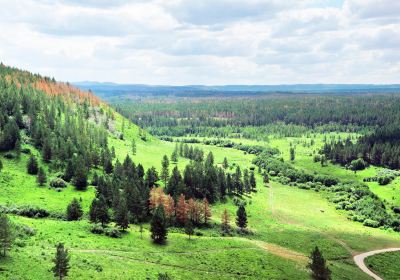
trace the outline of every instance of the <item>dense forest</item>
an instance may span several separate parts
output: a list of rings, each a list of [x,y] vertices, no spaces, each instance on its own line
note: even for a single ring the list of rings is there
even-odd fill
[[[122,164],[116,157],[114,147],[109,147],[108,140],[109,135],[119,139],[124,139],[123,133],[115,129],[115,113],[109,106],[103,103],[90,92],[83,92],[67,84],[57,82],[53,79],[14,69],[0,64],[0,150],[6,159],[17,159],[23,154],[30,156],[25,171],[30,175],[37,176],[38,186],[44,186],[49,182],[50,187],[60,191],[70,183],[79,191],[85,191],[89,185],[94,186],[96,190],[88,215],[89,220],[94,223],[92,233],[103,233],[115,237],[119,236],[118,230],[106,227],[111,221],[124,230],[131,224],[137,224],[149,221],[157,213],[166,222],[165,227],[173,225],[184,226],[188,219],[195,226],[207,225],[211,214],[208,204],[226,200],[227,196],[248,194],[255,191],[256,185],[254,171],[231,166],[225,161],[223,166],[217,166],[212,153],[205,154],[203,150],[187,145],[176,146],[172,156],[163,156],[162,168],[159,172],[153,167],[145,170],[140,163],[134,163],[128,154]],[[74,199],[69,205],[64,216],[38,207],[13,207],[1,204],[0,212],[30,217],[51,217],[70,221],[81,219],[84,215],[79,201]],[[177,163],[180,156],[191,160],[181,172],[176,165],[170,170],[172,165]],[[132,154],[136,153],[135,142],[132,138]],[[39,155],[27,147],[31,146],[40,151]],[[142,140],[147,141],[143,131],[139,130]],[[55,174],[48,182],[47,172]],[[0,159],[0,172],[2,164]]]

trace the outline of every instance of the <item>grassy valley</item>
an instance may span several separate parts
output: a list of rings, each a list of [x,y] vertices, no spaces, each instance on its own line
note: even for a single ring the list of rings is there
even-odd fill
[[[69,279],[310,279],[309,257],[316,245],[321,250],[333,279],[366,279],[367,275],[354,264],[352,257],[356,254],[376,249],[400,246],[400,237],[396,223],[399,214],[393,208],[399,206],[397,177],[383,187],[376,182],[363,182],[365,178],[373,177],[388,167],[370,164],[360,171],[334,163],[322,151],[325,145],[347,139],[355,143],[363,136],[374,131],[374,123],[328,123],[311,126],[306,123],[285,123],[283,119],[266,118],[257,125],[251,122],[259,120],[256,113],[244,123],[237,123],[235,117],[250,109],[258,99],[248,101],[248,107],[233,103],[228,110],[224,99],[200,100],[189,102],[177,107],[175,99],[162,103],[164,112],[158,111],[160,107],[149,109],[151,100],[139,110],[141,104],[113,102],[109,105],[88,93],[40,76],[2,66],[1,82],[2,136],[8,133],[7,124],[15,121],[18,130],[11,133],[16,138],[5,147],[1,153],[0,190],[0,208],[10,221],[13,235],[11,247],[0,260],[0,279],[52,279],[56,244],[63,243],[70,256]],[[373,197],[384,217],[372,226],[365,226],[365,220],[373,218],[368,210],[348,207],[336,199],[344,190],[332,190],[348,183],[367,184],[366,199]],[[188,235],[187,225],[179,224],[178,203],[181,195],[204,208],[205,198],[210,202],[211,216],[204,223],[205,211],[200,221],[188,214],[187,219],[193,222],[193,231]],[[167,224],[168,235],[163,244],[158,244],[151,238],[154,218],[158,208],[169,209],[168,199],[174,200],[175,209]],[[366,259],[372,270],[394,280],[396,274],[388,269],[398,256],[394,252]],[[75,197],[84,213],[78,219],[68,220],[67,207]],[[46,175],[46,181],[41,183],[37,174],[27,174],[33,156]],[[247,214],[247,227],[240,229],[236,225],[237,211],[243,206]],[[239,168],[241,173],[232,191],[226,182],[228,174],[234,178]],[[254,174],[255,188],[248,189],[244,173]],[[199,168],[205,174],[198,185],[190,180]],[[162,179],[164,155],[169,159],[167,178]],[[149,191],[157,186],[162,189],[161,202]],[[281,115],[279,104],[286,104],[285,99],[277,98],[274,114]],[[304,183],[299,177],[291,178],[292,167],[298,176],[311,175]],[[192,118],[181,118],[179,108],[185,108],[185,113],[192,112]],[[282,171],[272,173],[277,162],[287,165]],[[159,175],[151,182],[149,173],[153,166]],[[228,215],[229,232],[224,230],[224,213]],[[72,178],[66,176],[69,164],[74,167]],[[184,142],[192,153],[179,152]],[[108,217],[103,221],[99,216],[105,208]],[[54,124],[45,116],[54,116],[59,125]],[[327,184],[327,177],[336,179],[335,184]],[[30,107],[27,101],[36,101],[37,107]],[[120,216],[126,217],[127,229],[121,221]],[[94,211],[94,204],[106,201]],[[172,173],[175,166],[180,173]],[[129,210],[123,211],[124,203]],[[309,102],[299,97],[304,104]]]

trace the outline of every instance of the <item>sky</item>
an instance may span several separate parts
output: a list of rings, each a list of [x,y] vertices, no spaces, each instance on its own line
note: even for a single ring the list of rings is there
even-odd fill
[[[360,83],[382,84],[400,83],[400,1],[392,0],[165,0],[14,0],[0,0],[0,62],[56,78],[58,80],[74,82],[81,81],[175,85],[201,84],[212,85],[235,84]]]

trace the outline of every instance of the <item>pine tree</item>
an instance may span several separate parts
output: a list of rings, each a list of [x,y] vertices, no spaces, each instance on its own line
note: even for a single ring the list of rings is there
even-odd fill
[[[53,272],[55,277],[57,277],[61,280],[65,277],[68,276],[68,272],[70,268],[69,264],[70,258],[68,252],[69,251],[63,247],[65,246],[61,243],[58,243],[56,247],[56,255],[54,259],[53,258],[54,266],[52,269]]]
[[[108,207],[105,198],[101,194],[100,198],[95,198],[92,202],[89,212],[89,218],[91,222],[96,223],[100,222],[101,223],[103,227],[110,221],[110,215],[109,217]]]
[[[188,218],[187,204],[185,200],[185,197],[182,193],[179,197],[176,208],[176,222],[181,226],[185,225]]]
[[[15,148],[15,144],[17,140],[20,140],[20,135],[19,128],[16,122],[13,118],[9,118],[9,119],[4,128],[1,135],[0,136],[0,151],[4,151],[11,150]]]
[[[87,171],[86,167],[82,158],[78,158],[76,163],[75,166],[74,176],[73,179],[73,183],[77,190],[86,190],[88,182],[87,181]]]
[[[35,175],[37,175],[39,170],[38,163],[38,162],[35,156],[32,155],[29,159],[27,165],[27,170],[28,174]]]
[[[311,275],[312,279],[319,280],[327,280],[331,279],[331,272],[327,266],[326,267],[326,262],[322,254],[317,246],[316,246],[312,252],[309,258],[310,260],[309,264],[307,266],[311,271]]]
[[[51,161],[52,157],[52,150],[51,145],[49,139],[46,138],[43,145],[42,150],[42,158],[44,162],[49,163]]]
[[[290,149],[290,160],[293,161],[295,160],[295,150],[292,146]]]
[[[19,139],[15,142],[15,147],[14,149],[18,159],[19,157],[20,159],[21,151],[21,143]]]
[[[5,256],[7,251],[11,249],[13,240],[13,235],[10,222],[6,214],[4,214],[0,213],[0,248],[2,256]]]
[[[247,226],[247,216],[245,208],[243,205],[240,205],[237,211],[236,225],[242,230],[246,228]]]
[[[249,173],[247,169],[245,169],[243,173],[243,182],[244,188],[246,192],[246,193],[250,193],[251,191],[251,187],[249,177]]]
[[[222,166],[225,170],[226,169],[229,167],[228,161],[226,157],[225,156],[222,164]]]
[[[165,154],[162,161],[162,165],[161,178],[163,181],[165,186],[166,186],[169,175],[169,161],[167,156]]]
[[[250,184],[252,191],[255,191],[256,189],[256,181],[254,171],[251,171],[250,174],[250,180],[249,178]]]
[[[0,172],[1,172],[3,168],[3,164],[0,158]]]
[[[75,174],[74,175],[75,169],[72,160],[69,160],[67,163],[66,168],[64,172],[63,178],[66,182],[70,182],[72,178],[73,178]]]
[[[37,175],[37,182],[39,185],[40,186],[44,186],[46,184],[47,180],[46,172],[45,171],[43,167],[40,167]]]
[[[171,156],[171,161],[176,164],[178,161],[178,154],[176,150],[174,150]]]
[[[116,211],[115,221],[118,226],[124,231],[129,227],[129,219],[128,210],[125,198],[122,195],[119,200],[119,202]]]
[[[185,225],[185,232],[189,237],[189,241],[191,238],[191,237],[194,233],[194,229],[193,224],[191,220],[188,220]]]
[[[230,220],[229,214],[227,210],[228,209],[224,209],[224,211],[221,218],[221,228],[223,233],[227,234],[231,231]]]
[[[159,205],[156,209],[154,213],[153,217],[151,221],[151,239],[152,237],[154,243],[160,244],[164,244],[167,238],[167,224],[163,205]]]
[[[77,199],[75,197],[67,207],[66,215],[68,221],[78,220],[82,217],[83,213],[83,211],[81,205]]]
[[[132,152],[133,155],[136,155],[137,149],[135,140],[133,139],[131,144]]]
[[[145,178],[145,182],[148,188],[152,188],[156,186],[157,186],[157,182],[159,179],[158,174],[155,168],[153,167],[152,167],[147,170]]]
[[[203,201],[203,210],[204,224],[206,224],[207,225],[212,215],[211,212],[209,205],[209,204],[206,198],[204,198]]]

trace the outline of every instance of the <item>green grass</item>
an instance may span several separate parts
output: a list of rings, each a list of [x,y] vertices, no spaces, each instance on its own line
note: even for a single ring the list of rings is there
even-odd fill
[[[334,205],[328,202],[322,193],[294,188],[271,182],[269,188],[263,186],[261,177],[257,174],[258,192],[244,198],[248,201],[247,211],[252,234],[247,236],[221,237],[218,228],[196,229],[203,234],[190,241],[178,230],[173,229],[168,236],[168,244],[164,246],[152,245],[147,229],[142,240],[137,226],[133,226],[120,240],[90,233],[90,225],[87,221],[71,222],[48,219],[31,219],[13,216],[13,222],[27,225],[37,231],[36,235],[24,241],[25,247],[14,247],[9,257],[0,260],[0,279],[52,279],[50,270],[56,242],[64,242],[71,254],[71,266],[70,279],[155,279],[158,272],[166,272],[176,279],[309,279],[305,268],[308,255],[315,245],[320,247],[333,273],[333,279],[365,279],[365,275],[354,265],[351,257],[353,253],[393,246],[400,246],[400,234],[385,230],[368,228],[347,219],[346,214],[334,209]],[[85,214],[94,196],[93,186],[84,192],[78,192],[70,185],[60,193],[46,187],[37,187],[35,176],[26,175],[25,167],[28,156],[22,155],[19,160],[3,160],[4,168],[0,175],[0,204],[36,205],[54,212],[63,213],[73,197],[82,198]],[[128,153],[136,163],[142,163],[146,169],[154,165],[159,171],[163,154],[171,155],[176,143],[165,142],[150,136],[144,141],[140,139],[138,127],[125,122],[124,141],[110,135],[109,144],[115,148],[118,160],[122,161]],[[342,179],[358,180],[377,171],[372,168],[356,174],[334,165],[323,167],[313,162],[308,149],[316,149],[322,142],[322,135],[317,135],[315,147],[310,148],[297,145],[295,165],[306,170],[324,173],[332,172]],[[206,152],[213,151],[216,163],[221,163],[226,156],[230,164],[237,164],[244,168],[250,167],[253,156],[238,150],[195,144]],[[226,203],[219,203],[213,206],[213,223],[219,225],[221,214],[225,208],[229,211],[233,228],[236,207],[229,198]],[[289,142],[297,139],[270,139],[271,145],[281,148],[283,157],[288,160]],[[242,139],[235,139],[245,144],[267,145],[262,142]],[[137,154],[132,157],[131,150],[132,138],[137,142]],[[179,157],[178,167],[182,170],[189,161]],[[121,131],[122,117],[117,115],[116,128]]]
[[[379,254],[369,257],[365,259],[365,264],[373,271],[379,275],[386,280],[396,280],[400,279],[400,271],[398,265],[400,262],[400,252],[391,252],[389,253],[385,253]]]

